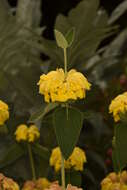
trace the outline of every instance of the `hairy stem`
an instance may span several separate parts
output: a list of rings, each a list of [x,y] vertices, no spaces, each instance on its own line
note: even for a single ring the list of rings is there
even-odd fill
[[[64,48],[64,66],[65,76],[67,73],[67,50],[68,49]]]

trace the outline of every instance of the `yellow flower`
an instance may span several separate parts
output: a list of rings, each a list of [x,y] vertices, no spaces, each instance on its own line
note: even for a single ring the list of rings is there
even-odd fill
[[[36,185],[37,189],[42,190],[43,190],[47,188],[49,188],[50,184],[51,183],[47,180],[49,179],[44,178],[40,178],[36,181]]]
[[[70,157],[66,160],[65,161],[65,168],[68,169],[72,168],[78,171],[82,171],[83,170],[83,166],[86,161],[86,156],[84,151],[78,147],[75,147]],[[52,152],[50,159],[50,165],[53,166],[54,166],[55,171],[58,172],[61,168],[61,152],[59,147],[57,147],[53,149]]]
[[[27,125],[23,124],[22,124],[18,126],[16,132],[15,131],[16,139],[18,142],[22,141],[26,141],[27,139],[27,131],[28,133]]]
[[[68,184],[66,190],[81,190],[83,189],[76,186],[72,186],[71,184]]]
[[[36,185],[34,181],[29,181],[31,180],[27,181],[26,181],[23,186],[22,190],[37,190],[36,187]]]
[[[34,125],[29,126],[31,127],[26,126],[28,125],[22,124],[18,126],[15,132],[16,138],[16,139],[18,142],[23,141],[33,142],[40,137],[40,134],[38,128]]]
[[[112,182],[110,178],[105,178],[101,183],[102,190],[109,190],[112,185]]]
[[[59,185],[58,181],[55,181],[51,183],[50,187],[45,190],[62,190],[63,188]],[[77,186],[73,186],[70,184],[68,184],[66,190],[82,190],[82,188],[78,188]]]
[[[122,185],[120,190],[127,190],[127,185],[123,185],[125,184]]]
[[[83,171],[83,165],[86,161],[86,157],[84,151],[78,147],[75,147],[73,153],[72,154],[68,159],[69,163],[71,163],[71,165],[75,170],[79,171]]]
[[[19,187],[17,183],[10,178],[5,177],[3,174],[0,174],[0,189],[5,190],[19,190]]]
[[[51,166],[54,166],[54,168],[56,172],[60,170],[61,166],[61,152],[59,147],[57,147],[53,149],[52,152],[50,159],[50,161],[49,161]]]
[[[43,190],[47,188],[49,188],[50,184],[51,183],[47,180],[49,179],[44,178],[40,178],[34,181],[26,181],[23,186],[22,190]]]
[[[109,113],[113,113],[113,115],[115,122],[118,122],[120,120],[120,116],[121,112],[122,114],[126,114],[125,113],[127,110],[127,92],[124,93],[119,95],[113,100],[112,101],[109,107]]]
[[[90,90],[90,87],[91,85],[87,80],[83,74],[73,69],[71,70],[66,74],[65,74],[63,69],[60,68],[55,71],[51,71],[46,75],[44,74],[40,76],[40,81],[38,82],[39,88],[39,93],[43,95],[44,95],[45,101],[48,102],[65,102],[69,100],[77,100],[78,98],[81,99],[85,98],[86,92],[86,90]]]
[[[38,129],[35,125],[31,125],[28,129],[28,140],[29,142],[33,142],[40,137],[40,134]]]
[[[101,183],[101,190],[127,190],[127,172],[125,171],[121,171],[123,172],[116,174],[118,173],[113,172],[107,175],[106,178],[103,179]]]
[[[4,102],[1,100],[0,101],[0,125],[3,125],[5,122],[9,117],[8,105]]]

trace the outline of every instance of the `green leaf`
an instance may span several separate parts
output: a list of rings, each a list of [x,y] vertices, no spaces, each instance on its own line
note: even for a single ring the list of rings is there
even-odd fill
[[[10,147],[9,146],[8,151],[4,152],[2,156],[1,154],[0,163],[0,168],[2,168],[13,163],[18,159],[25,154],[25,150],[21,147],[22,146],[16,143],[14,144]]]
[[[101,84],[103,85],[102,88],[106,83],[107,81],[111,80],[113,76],[119,75],[120,72],[122,72],[122,68],[118,65],[121,64],[121,60],[122,56],[124,56],[125,51],[122,50],[125,50],[125,44],[124,46],[126,39],[127,41],[127,28],[126,28],[116,36],[106,48],[102,56],[101,55],[101,60],[99,57],[99,59],[96,63],[95,62],[96,66],[92,68],[97,71],[96,72],[95,76],[93,75],[92,74],[93,80],[101,86]],[[113,70],[114,72],[111,71]],[[98,83],[97,81],[98,79]]]
[[[43,145],[37,144],[33,144],[32,147],[32,149],[34,153],[35,154],[42,158],[43,159],[49,161],[50,154],[49,150],[45,147],[41,146]]]
[[[32,114],[29,120],[29,122],[33,122],[37,121],[41,119],[43,119],[44,116],[54,109],[60,104],[57,103],[51,103],[47,104],[43,109],[43,107],[41,108],[36,112]]]
[[[68,47],[71,46],[74,40],[75,33],[75,29],[73,28],[71,29],[67,32],[67,33],[65,37],[68,43]]]
[[[1,84],[0,85],[0,92],[1,96],[5,97],[6,101],[11,102],[12,106],[14,104],[13,108],[16,112],[16,116],[20,111],[23,114],[27,112],[28,113],[33,106],[33,103],[36,102],[36,105],[39,105],[41,101],[37,98],[37,86],[35,80],[37,82],[40,71],[40,64],[35,65],[35,60],[33,65],[33,59],[29,60],[30,54],[31,54],[38,59],[40,59],[40,55],[37,50],[36,53],[33,53],[35,49],[34,47],[29,47],[31,46],[26,43],[26,41],[34,41],[35,36],[30,33],[26,38],[26,36],[22,36],[22,37],[18,35],[21,28],[20,24],[19,23],[17,24],[14,15],[13,17],[9,16],[9,18],[7,21],[3,19],[3,15],[2,18],[2,24],[0,18],[0,34],[1,38],[0,43],[1,50],[0,55],[0,68],[0,79],[2,75],[2,80],[0,80]],[[23,73],[23,77],[17,77],[21,73]],[[10,91],[6,92],[6,90],[8,87]],[[22,111],[19,109],[22,105]],[[15,98],[13,100],[12,97],[13,97]],[[14,93],[16,96],[14,97]],[[16,98],[18,95],[18,99]],[[23,106],[22,102],[24,102]],[[34,91],[35,93],[32,92]]]
[[[56,19],[55,24],[55,28],[57,28],[57,30],[62,32],[64,35],[65,36],[70,29],[71,27],[72,29],[72,25],[68,22],[68,18],[61,14],[59,14]]]
[[[120,15],[121,17],[123,13],[124,14],[126,10],[127,12],[127,0],[125,0],[120,4],[118,5],[112,13],[110,19],[109,17],[109,22],[108,20],[109,24],[110,24],[114,23],[118,18],[119,20]]]
[[[73,67],[77,68],[81,70],[81,66],[84,70],[86,69],[86,65],[89,65],[88,60],[94,55],[102,40],[106,38],[107,36],[111,35],[113,28],[112,26],[108,25],[108,15],[106,11],[102,9],[98,11],[99,5],[99,0],[84,0],[80,2],[79,2],[77,6],[69,11],[68,16],[61,15],[61,14],[57,16],[55,24],[55,28],[59,31],[61,31],[64,36],[66,36],[66,34],[70,29],[71,28],[75,28],[75,37],[72,45],[68,50],[68,67],[69,69]],[[42,51],[51,58],[52,65],[57,67],[63,64],[63,53],[61,49],[57,47],[55,43],[54,43],[50,40],[48,41],[44,39],[42,41],[43,50]],[[94,34],[93,36],[93,32],[94,30]]]
[[[117,161],[117,163],[119,171],[123,169],[126,165],[127,167],[127,150],[126,152],[127,144],[127,137],[126,139],[127,131],[127,125],[124,123],[119,123],[121,124],[117,124],[115,127],[115,146],[114,155],[116,157],[112,159],[118,160]]]
[[[68,108],[68,112],[66,108],[58,108],[53,114],[53,123],[55,131],[58,144],[62,152],[65,159],[66,159],[69,157],[73,150],[76,144],[82,127],[83,117],[80,111],[76,109],[72,108]]]
[[[72,25],[73,26],[77,28],[76,32],[78,36],[80,36],[84,37],[84,36],[89,30],[92,25],[92,23],[96,16],[97,10],[99,6],[99,0],[83,0],[85,1],[81,1],[77,6],[77,7],[71,10],[68,15],[69,19],[69,21]]]
[[[58,30],[54,30],[55,34],[56,41],[58,46],[64,49],[66,49],[68,47],[68,43],[66,39],[63,34],[59,31]]]
[[[69,29],[70,28],[74,27],[76,29],[75,32],[75,39],[73,43],[68,52],[68,63],[69,63],[68,67],[77,67],[82,66],[84,70],[84,63],[86,64],[89,59],[92,55],[93,56],[96,50],[103,39],[107,37],[112,30],[112,27],[108,25],[108,16],[106,12],[107,11],[99,10],[99,15],[98,12],[99,4],[99,0],[84,0],[79,3],[74,9],[70,10],[70,11],[67,17],[60,15],[56,18],[55,28],[56,28],[64,34],[66,34]],[[94,30],[94,34],[93,36],[93,32]]]
[[[110,44],[104,53],[104,56],[105,58],[112,57],[112,59],[117,56],[117,58],[119,54],[120,55],[122,53],[124,44],[127,38],[127,28],[125,28],[122,32],[121,31],[119,35],[117,35],[117,36]],[[111,62],[107,63],[107,65],[112,63],[109,63]]]

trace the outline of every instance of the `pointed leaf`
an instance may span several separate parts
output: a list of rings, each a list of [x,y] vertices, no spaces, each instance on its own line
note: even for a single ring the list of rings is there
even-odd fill
[[[57,30],[54,30],[55,34],[56,41],[58,46],[64,49],[66,49],[68,47],[68,43],[66,39],[62,33]]]
[[[71,29],[67,32],[66,36],[65,36],[68,43],[68,46],[71,46],[72,42],[73,44],[75,33],[75,29],[73,28]]]
[[[61,31],[65,36],[66,34],[69,30],[69,29],[73,27],[71,25],[68,21],[68,18],[65,16],[61,14],[59,14],[56,18],[55,25],[55,29],[56,27],[58,31]]]
[[[80,111],[76,109],[72,108],[68,108],[68,112],[66,108],[57,108],[53,115],[53,123],[55,130],[57,141],[60,148],[62,152],[65,159],[66,159],[69,157],[73,150],[77,142],[80,132],[80,131],[82,127],[83,117]]]

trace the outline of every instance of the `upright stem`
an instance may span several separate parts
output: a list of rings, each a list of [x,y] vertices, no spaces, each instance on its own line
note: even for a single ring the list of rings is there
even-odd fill
[[[33,156],[31,146],[32,145],[28,143],[27,146],[28,144],[27,148],[28,146],[28,151],[30,162],[31,169],[32,173],[33,180],[36,180],[36,176],[35,169]]]
[[[65,78],[67,74],[67,49],[66,48],[62,49],[64,50],[64,66]],[[68,103],[66,103],[66,107],[67,119],[68,121]]]
[[[67,50],[68,49],[64,48],[64,66],[65,76],[67,73]]]
[[[115,154],[116,159],[118,166],[120,174],[121,172],[120,162],[119,155],[119,151],[117,150]],[[115,125],[114,132],[115,140],[116,142],[116,127]],[[115,141],[115,145],[116,147],[116,143]]]
[[[62,186],[62,190],[65,190],[65,173],[64,162],[64,158],[62,154],[62,151],[61,153],[61,176]]]

